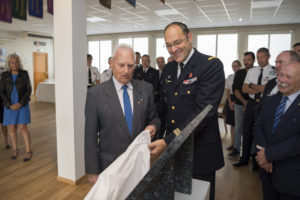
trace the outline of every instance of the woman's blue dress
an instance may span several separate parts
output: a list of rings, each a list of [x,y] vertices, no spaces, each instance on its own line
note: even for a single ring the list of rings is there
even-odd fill
[[[3,125],[10,125],[23,124],[27,124],[31,122],[30,115],[30,110],[29,105],[27,102],[26,106],[22,107],[18,110],[12,110],[4,106],[4,118]],[[15,84],[16,78],[17,80],[18,75],[12,75],[13,83],[13,90],[11,96],[11,103],[14,104],[19,102],[19,99],[17,90]]]

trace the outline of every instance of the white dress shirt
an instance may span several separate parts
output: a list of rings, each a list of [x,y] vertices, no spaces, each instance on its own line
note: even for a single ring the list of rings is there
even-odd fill
[[[254,67],[250,69],[249,69],[247,73],[246,77],[244,81],[244,83],[249,84],[251,83],[256,84],[258,83],[258,78],[261,72],[262,67]],[[276,77],[276,75],[275,71],[271,65],[268,65],[263,68],[263,73],[262,78],[261,85],[266,85],[267,82],[272,79]],[[254,99],[255,94],[249,94],[249,97],[253,99]]]
[[[183,61],[183,65],[184,63],[183,68],[184,68],[186,64],[189,60],[193,54],[194,52],[194,50],[193,47],[189,55],[185,61]],[[180,63],[178,63],[177,75],[177,79],[179,77],[181,72]]]
[[[100,80],[100,74],[98,70],[98,68],[92,66],[90,67],[91,71],[91,78],[93,83],[96,83],[96,80]],[[87,78],[89,75],[88,76],[89,71],[88,73],[89,70],[89,67],[87,67]]]
[[[123,111],[124,117],[125,115],[124,107],[123,96],[124,90],[122,88],[123,85],[116,80],[114,76],[113,77],[113,82],[116,89],[116,91],[118,95],[119,100]],[[130,100],[132,112],[133,114],[133,87],[131,82],[127,83],[127,90]]]
[[[233,94],[232,87],[234,79],[234,74],[230,74],[226,80],[225,84],[225,88],[230,90],[230,94]]]
[[[100,82],[101,84],[108,80],[112,77],[112,72],[110,68],[108,69],[104,72],[100,74]]]

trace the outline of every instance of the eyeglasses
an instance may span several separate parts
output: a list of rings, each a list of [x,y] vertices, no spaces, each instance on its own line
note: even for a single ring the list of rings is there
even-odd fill
[[[171,49],[173,47],[171,46],[178,47],[185,39],[189,39],[187,37],[185,38],[180,40],[176,40],[176,41],[172,43],[174,44],[167,44],[163,45],[168,49]]]

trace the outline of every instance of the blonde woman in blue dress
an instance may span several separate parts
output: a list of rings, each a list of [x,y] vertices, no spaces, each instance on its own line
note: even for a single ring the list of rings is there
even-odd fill
[[[25,162],[29,161],[32,157],[33,153],[31,147],[31,140],[27,125],[31,122],[29,104],[31,92],[31,85],[28,73],[27,71],[22,69],[22,64],[20,58],[17,54],[11,54],[7,56],[6,65],[6,71],[1,74],[0,90],[0,94],[4,105],[4,116],[3,125],[8,126],[10,138],[13,148],[11,157],[12,161],[18,157],[17,138],[17,129],[19,129],[23,136],[26,148],[26,152],[25,156],[23,160]]]

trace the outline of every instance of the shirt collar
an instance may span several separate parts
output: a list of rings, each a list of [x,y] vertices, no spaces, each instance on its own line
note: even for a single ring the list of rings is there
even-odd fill
[[[120,92],[118,91],[122,90],[122,86],[124,86],[116,80],[114,76],[113,77],[113,82],[117,91]],[[132,90],[133,88],[133,86],[131,82],[130,82],[125,85],[129,86],[127,87]]]
[[[292,102],[295,100],[300,93],[300,90],[297,91],[297,92],[288,96],[287,96],[289,101]]]
[[[193,54],[194,52],[194,50],[193,47],[189,55],[186,59],[186,60],[183,61],[184,67],[183,65],[183,69]],[[180,62],[179,64],[178,62],[178,68],[179,66]]]

